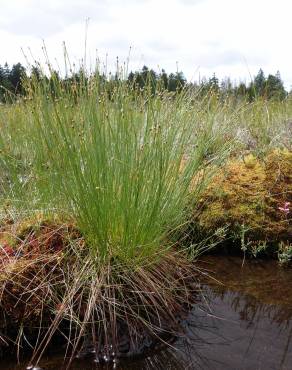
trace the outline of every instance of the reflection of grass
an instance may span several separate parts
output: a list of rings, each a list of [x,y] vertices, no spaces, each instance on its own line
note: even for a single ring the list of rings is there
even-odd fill
[[[248,326],[253,325],[264,318],[269,319],[270,322],[276,324],[280,327],[288,325],[292,317],[292,311],[290,307],[285,304],[281,305],[279,304],[275,305],[263,302],[251,295],[240,292],[233,291],[229,290],[224,290],[220,288],[217,291],[216,287],[212,292],[212,296],[219,298],[223,301],[227,300],[231,302],[231,306],[233,310],[239,314],[241,320],[246,321]]]
[[[217,291],[224,291],[239,292],[239,294],[250,296],[262,303],[268,306],[284,306],[289,309],[292,303],[291,295],[289,293],[291,286],[291,273],[290,269],[283,270],[274,260],[263,260],[259,261],[251,260],[246,261],[243,266],[241,258],[228,256],[203,256],[199,262],[199,266],[207,268],[211,276],[204,280]]]

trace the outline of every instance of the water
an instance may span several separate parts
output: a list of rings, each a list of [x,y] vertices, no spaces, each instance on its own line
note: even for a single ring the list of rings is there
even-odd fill
[[[165,370],[169,369],[178,370],[192,369],[213,370],[292,370],[292,269],[284,269],[279,267],[275,261],[245,261],[243,267],[241,258],[235,257],[208,256],[202,259],[200,266],[203,270],[213,271],[212,275],[214,279],[206,278],[202,279],[202,304],[195,305],[188,319],[186,328],[187,338],[182,338],[173,344],[175,348],[164,347],[160,350],[154,351],[140,358],[125,360],[113,365],[99,366],[93,363],[92,359],[76,360],[72,365],[73,370],[111,369],[128,370]],[[63,368],[63,360],[60,354],[52,354],[44,358],[40,366],[45,370],[57,370]],[[0,370],[20,370],[25,369],[25,364],[16,365],[3,361],[0,365]]]

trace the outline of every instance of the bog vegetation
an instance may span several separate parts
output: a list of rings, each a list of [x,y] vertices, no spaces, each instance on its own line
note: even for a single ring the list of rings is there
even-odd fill
[[[107,76],[97,70],[89,74],[84,69],[63,79],[48,64],[49,73],[44,73],[39,65],[27,73],[20,65],[0,70],[3,103],[0,107],[0,202],[1,206],[0,245],[0,277],[3,342],[9,345],[16,342],[20,349],[28,338],[34,350],[33,363],[38,362],[47,346],[57,333],[62,332],[67,341],[67,350],[72,358],[90,344],[98,360],[113,360],[123,354],[132,354],[143,350],[147,343],[173,335],[184,335],[178,318],[189,309],[195,298],[197,272],[193,258],[232,234],[244,251],[247,246],[259,252],[262,243],[282,243],[278,250],[279,257],[290,260],[290,235],[292,102],[280,83],[280,76],[274,76],[278,87],[271,89],[272,77],[264,78],[262,90],[258,90],[259,76],[238,99],[235,86],[228,95],[215,78],[202,86],[187,85],[181,73],[157,76],[146,68],[126,76],[119,69],[114,76]],[[16,83],[13,79],[18,69],[23,78]]]

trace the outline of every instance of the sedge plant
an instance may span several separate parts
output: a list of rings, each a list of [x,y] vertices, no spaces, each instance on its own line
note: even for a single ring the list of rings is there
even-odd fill
[[[10,213],[17,214],[19,218],[40,210],[44,213],[56,213],[65,222],[70,219],[80,234],[77,242],[73,240],[58,250],[56,261],[59,273],[54,283],[42,281],[42,286],[49,286],[50,293],[43,302],[53,314],[51,324],[36,347],[34,361],[38,361],[55,332],[60,330],[62,323],[68,322],[66,335],[74,353],[86,337],[90,336],[96,352],[106,351],[106,359],[113,351],[116,355],[120,352],[121,333],[128,333],[130,349],[145,337],[145,329],[153,337],[161,337],[161,333],[179,332],[177,318],[178,313],[186,308],[193,298],[195,268],[183,253],[177,251],[173,235],[187,221],[191,208],[210,177],[212,165],[219,164],[229,151],[228,139],[219,146],[220,128],[217,121],[218,116],[209,112],[203,127],[197,121],[203,109],[193,104],[193,97],[187,90],[173,94],[160,90],[153,94],[150,80],[143,91],[125,81],[119,70],[115,79],[108,80],[98,71],[89,75],[83,69],[78,77],[72,77],[69,82],[52,71],[49,77],[44,74],[41,79],[32,77],[25,81],[27,96],[7,114],[9,118],[0,140],[1,152],[0,165],[6,177],[2,185],[1,197],[3,204],[9,200]],[[30,236],[18,237],[20,249],[32,242]],[[37,288],[31,294],[38,294]],[[41,237],[48,242],[53,240]]]

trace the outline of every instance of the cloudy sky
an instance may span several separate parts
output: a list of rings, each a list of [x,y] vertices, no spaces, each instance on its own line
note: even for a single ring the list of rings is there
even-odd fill
[[[265,73],[275,73],[279,70],[287,88],[292,87],[292,52],[291,43],[292,29],[291,25],[292,7],[292,0],[67,0],[0,0],[0,61],[2,65],[7,61],[10,65],[19,61],[25,64],[22,48],[30,60],[42,58],[42,44],[44,39],[51,61],[63,68],[63,55],[62,42],[66,42],[72,63],[78,64],[84,56],[86,28],[86,19],[89,18],[87,37],[87,61],[93,64],[97,56],[109,69],[113,68],[117,55],[121,62],[126,61],[130,52],[129,68],[135,70],[141,68],[144,64],[158,71],[164,68],[168,72],[174,72],[178,69],[183,71],[189,80],[197,80],[203,76],[211,76],[214,71],[219,78],[229,76],[235,81],[243,80],[248,82],[262,66]]]

